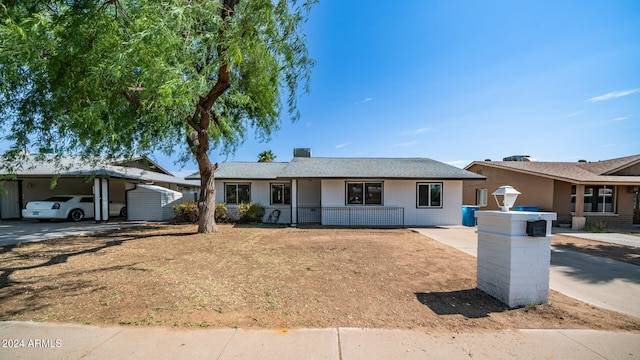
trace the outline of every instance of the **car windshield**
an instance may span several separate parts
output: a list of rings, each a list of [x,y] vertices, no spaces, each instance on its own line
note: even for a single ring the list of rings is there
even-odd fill
[[[45,200],[45,201],[62,202],[66,202],[73,198],[72,197],[66,196],[54,196]]]

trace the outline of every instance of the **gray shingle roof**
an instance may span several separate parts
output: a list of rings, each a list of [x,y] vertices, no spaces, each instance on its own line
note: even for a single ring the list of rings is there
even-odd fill
[[[265,179],[288,178],[360,178],[383,179],[440,179],[444,180],[477,179],[484,179],[484,177],[468,171],[427,158],[307,158],[297,157],[288,163],[229,162],[220,164],[214,175],[216,179]],[[187,179],[199,179],[198,173],[188,176]]]
[[[450,165],[427,158],[294,158],[279,176],[289,178],[385,178],[408,179],[484,179],[484,177]]]
[[[99,158],[84,159],[80,157],[68,156],[44,155],[26,156],[21,158],[17,168],[13,169],[16,176],[24,176],[47,177],[55,175],[66,176],[105,176],[140,181],[146,181],[163,182],[187,186],[200,186],[199,182],[187,180],[170,175],[150,170],[141,169],[136,167],[114,166]]]
[[[280,173],[289,163],[275,162],[226,162],[220,164],[214,173],[214,178],[219,179],[276,179]],[[187,179],[199,179],[199,173],[188,176]]]

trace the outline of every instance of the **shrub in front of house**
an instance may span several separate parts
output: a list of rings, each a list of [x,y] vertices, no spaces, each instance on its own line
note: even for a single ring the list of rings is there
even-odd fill
[[[216,223],[227,223],[231,221],[226,204],[222,203],[216,203],[214,218]]]
[[[184,203],[173,205],[172,209],[176,215],[174,219],[179,223],[198,223],[199,219],[199,211],[197,203],[193,202],[184,202]]]
[[[238,223],[261,223],[264,216],[266,210],[264,206],[260,204],[247,202],[249,203],[240,203],[237,208],[238,214]]]
[[[224,203],[216,203],[215,214],[214,214],[216,223],[261,223],[265,213],[265,208],[263,205],[254,203],[240,203],[234,211],[230,211]],[[172,209],[176,215],[174,219],[176,223],[199,223],[199,213],[198,204],[194,202],[186,202],[180,204],[174,205]]]

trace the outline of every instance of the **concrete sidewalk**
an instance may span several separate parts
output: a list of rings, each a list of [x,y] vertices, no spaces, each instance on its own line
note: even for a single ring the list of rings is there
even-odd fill
[[[618,244],[628,246],[636,247],[640,247],[640,236],[638,236],[622,233],[602,232],[604,233],[593,233],[581,231],[574,231],[569,229],[557,228],[553,228],[553,234],[558,234],[580,238],[585,239],[597,241]]]
[[[586,330],[525,330],[471,333],[444,333],[431,334],[420,331],[344,328],[280,330],[248,330],[226,329],[180,330],[161,328],[142,328],[104,327],[23,322],[0,322],[0,359],[236,359],[334,359],[338,360],[365,359],[610,359],[640,359],[640,334]]]
[[[551,251],[550,278],[550,288],[566,295],[596,306],[640,318],[640,267],[629,264],[567,250],[560,249],[552,246]],[[473,256],[477,256],[477,236],[475,227],[454,226],[450,227],[426,228],[411,229],[430,238],[446,244]],[[602,240],[606,234],[598,234]]]

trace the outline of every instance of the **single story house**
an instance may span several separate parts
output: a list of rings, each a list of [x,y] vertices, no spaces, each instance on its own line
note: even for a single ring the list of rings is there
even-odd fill
[[[3,190],[0,194],[0,219],[17,219],[21,217],[21,210],[27,202],[41,200],[56,195],[84,195],[93,194],[96,206],[95,221],[108,221],[108,206],[109,202],[126,203],[126,192],[135,188],[139,184],[152,184],[183,193],[184,200],[196,200],[199,192],[200,183],[176,177],[147,157],[140,157],[119,161],[108,161],[98,158],[85,158],[55,154],[44,154],[32,155],[24,154],[16,168],[11,169],[12,177],[2,181]],[[136,204],[125,204],[129,207]]]
[[[521,192],[515,205],[537,206],[540,211],[557,212],[558,223],[572,224],[575,229],[583,228],[585,223],[593,225],[604,225],[612,228],[627,227],[640,224],[640,154],[619,158],[594,162],[581,161],[575,162],[546,162],[532,161],[527,157],[515,157],[507,158],[521,161],[475,161],[464,169],[485,177],[487,181],[468,180],[464,181],[463,200],[465,204],[476,204],[487,210],[499,209],[491,197],[492,192],[502,185],[510,185]]]
[[[313,158],[309,153],[304,156],[296,156],[289,162],[227,162],[220,164],[215,172],[216,202],[225,204],[230,210],[242,202],[259,203],[266,207],[264,222],[298,225],[303,224],[355,227],[393,227],[455,225],[461,224],[461,213],[463,180],[481,180],[485,177],[440,162],[425,158]],[[198,179],[200,174],[196,173],[185,179]],[[305,152],[294,151],[294,155]]]

